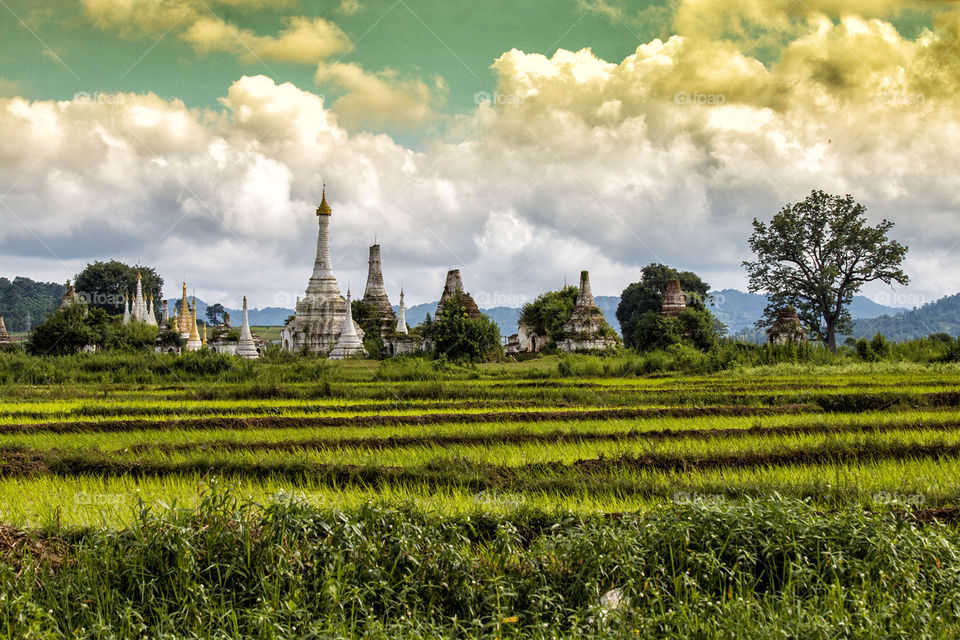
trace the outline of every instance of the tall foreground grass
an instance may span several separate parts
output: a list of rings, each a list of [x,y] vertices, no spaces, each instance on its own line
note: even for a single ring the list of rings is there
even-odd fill
[[[823,515],[801,502],[771,499],[732,506],[678,505],[610,518],[527,511],[507,517],[478,513],[454,517],[369,504],[348,513],[310,507],[281,497],[263,506],[236,501],[229,492],[211,491],[193,511],[142,512],[128,531],[49,532],[33,540],[19,540],[8,531],[0,568],[0,635],[12,638],[81,637],[221,638],[422,637],[694,637],[703,638],[812,637],[950,637],[960,623],[960,534],[953,526],[918,520],[898,512],[868,514],[859,508]]]

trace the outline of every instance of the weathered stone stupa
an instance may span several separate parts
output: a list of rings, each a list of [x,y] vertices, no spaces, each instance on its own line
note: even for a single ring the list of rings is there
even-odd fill
[[[799,345],[806,341],[806,331],[799,318],[795,308],[791,307],[786,307],[779,312],[777,319],[767,331],[769,344],[781,345],[792,344]]]
[[[288,351],[299,351],[304,348],[315,353],[327,353],[337,342],[344,325],[344,320],[347,313],[347,304],[340,294],[336,279],[333,273],[330,251],[329,226],[332,210],[326,200],[324,190],[321,203],[317,210],[319,224],[316,256],[313,273],[309,280],[305,298],[297,302],[295,316],[284,329],[282,336],[282,348]],[[363,333],[356,324],[352,323],[358,338],[362,339]]]
[[[11,342],[9,335],[6,330],[4,320],[2,315],[0,315],[0,349],[4,349],[10,346]]]
[[[343,325],[343,329],[336,344],[329,354],[329,359],[339,360],[355,356],[364,356],[366,353],[362,341],[357,332],[356,327],[352,319],[351,298],[350,292],[348,288],[346,303],[346,311]]]
[[[255,359],[259,358],[259,354],[249,326],[247,298],[244,295],[243,302],[243,322],[239,341],[237,344],[236,355],[248,359]]]
[[[67,308],[79,302],[79,298],[72,283],[68,280],[66,284],[67,288],[62,300],[61,308]]]
[[[369,252],[368,273],[365,291],[361,301],[368,307],[377,311],[381,321],[381,329],[384,334],[393,329],[396,323],[396,315],[389,300],[385,287],[382,272],[380,244],[371,245]]]
[[[579,290],[576,302],[571,317],[562,327],[565,338],[558,343],[560,349],[566,351],[583,351],[602,350],[616,346],[619,341],[615,333],[607,323],[602,313],[595,303],[590,284],[588,271],[581,271]]]
[[[465,309],[471,318],[476,318],[480,316],[480,312],[479,308],[470,294],[465,291],[461,275],[459,269],[455,269],[448,272],[445,283],[443,292],[436,311],[436,317],[440,316],[446,302],[450,299],[459,291],[461,295],[461,301]]]
[[[686,310],[686,300],[679,281],[675,278],[667,282],[666,288],[662,304],[661,315],[672,317],[677,315]]]

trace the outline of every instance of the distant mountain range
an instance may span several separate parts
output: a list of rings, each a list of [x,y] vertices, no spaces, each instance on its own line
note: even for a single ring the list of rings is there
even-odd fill
[[[733,289],[710,292],[714,299],[714,305],[710,307],[715,316],[727,326],[730,335],[755,333],[754,325],[762,316],[769,299],[764,295],[743,292]],[[850,308],[852,317],[856,320],[872,319],[885,315],[895,317],[903,313],[905,309],[883,306],[864,296],[855,296]],[[765,340],[765,332],[761,332]]]
[[[883,334],[888,340],[900,341],[927,336],[934,333],[947,333],[954,337],[960,335],[960,294],[955,294],[896,315],[884,315],[870,319],[857,320],[854,325],[854,337],[871,337],[877,333]]]
[[[710,309],[727,327],[729,334],[754,333],[754,324],[760,319],[767,304],[767,297],[760,294],[747,293],[732,289],[711,292],[716,303]],[[878,304],[863,296],[856,296],[851,306],[851,313],[855,319],[867,319],[900,314],[904,310]],[[481,310],[496,322],[504,336],[516,333],[521,309],[508,307],[496,307]],[[595,301],[609,323],[620,334],[621,330],[615,314],[620,301],[619,296],[595,296]],[[414,326],[422,322],[427,313],[434,314],[438,302],[433,302],[414,306],[406,310],[406,318],[409,325]]]

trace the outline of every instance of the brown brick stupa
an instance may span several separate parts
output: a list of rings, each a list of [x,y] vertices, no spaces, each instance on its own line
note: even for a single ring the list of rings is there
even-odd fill
[[[679,280],[673,279],[667,282],[666,289],[663,299],[661,313],[662,316],[675,317],[686,309],[686,300]]]
[[[443,292],[436,311],[436,316],[439,317],[446,302],[450,299],[459,291],[461,295],[461,301],[468,314],[473,318],[480,317],[480,310],[471,295],[465,291],[463,283],[459,269],[455,269],[448,272]]]
[[[786,307],[780,311],[776,320],[767,332],[768,336],[769,344],[782,345],[790,344],[799,345],[806,341],[806,332],[794,307]]]
[[[382,273],[380,244],[370,246],[368,266],[368,276],[362,302],[368,307],[377,311],[380,319],[381,330],[384,334],[394,329],[397,323],[397,319],[386,291]]]

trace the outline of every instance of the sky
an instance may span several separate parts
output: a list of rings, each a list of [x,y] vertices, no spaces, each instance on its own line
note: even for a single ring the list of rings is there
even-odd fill
[[[325,185],[331,206],[332,258],[341,287],[362,295],[370,243],[381,243],[386,287],[395,304],[402,285],[408,305],[439,299],[447,269],[457,268],[480,306],[517,306],[590,270],[594,294],[617,295],[652,261],[699,273],[714,288],[744,288],[750,226],[818,189],[852,196],[867,207],[870,223],[893,220],[892,237],[911,247],[905,264],[910,286],[869,285],[863,292],[884,305],[911,307],[960,291],[960,3],[892,0],[668,0],[477,0],[0,0],[0,275],[63,282],[97,259],[155,266],[166,281],[166,295],[177,296],[183,279],[199,297],[237,308],[245,294],[253,307],[292,306],[311,274],[317,231],[315,211]]]

